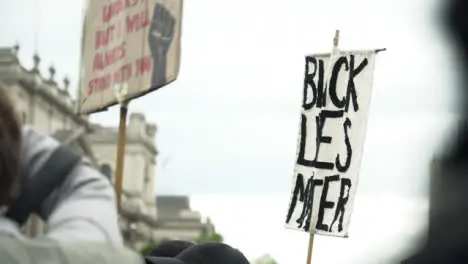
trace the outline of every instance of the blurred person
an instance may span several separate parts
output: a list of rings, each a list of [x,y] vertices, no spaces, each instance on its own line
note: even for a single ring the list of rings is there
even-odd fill
[[[451,139],[450,147],[446,149],[443,156],[436,160],[436,171],[431,175],[430,184],[430,201],[429,224],[427,238],[421,251],[402,263],[415,264],[431,263],[438,264],[453,264],[468,263],[468,154],[468,116],[467,87],[468,81],[466,73],[468,69],[468,23],[467,19],[468,1],[464,0],[450,0],[448,4],[443,17],[459,55],[461,62],[462,84],[459,91],[462,95],[457,97],[461,99],[460,106],[461,119],[456,132]]]
[[[136,254],[123,248],[123,241],[119,229],[115,202],[116,198],[111,184],[99,171],[92,167],[90,161],[75,154],[50,137],[41,135],[30,128],[22,127],[22,122],[4,85],[0,84],[0,204],[1,208],[0,219],[0,263],[58,263],[143,263],[143,259]],[[31,213],[36,213],[46,221],[46,231],[44,235],[35,239],[28,239],[22,235],[20,229]]]
[[[21,145],[22,138],[20,122],[19,118],[13,107],[11,100],[6,91],[4,86],[0,82],[0,206],[4,212],[8,205],[14,198],[18,196],[20,185],[21,149],[22,143]],[[2,221],[0,218],[0,226],[2,226]]]
[[[226,264],[250,264],[247,258],[239,250],[232,247],[226,244],[217,242],[208,242],[200,244],[191,247],[185,250],[176,257],[181,260],[186,264],[217,264],[221,263]]]
[[[239,250],[232,247],[226,244],[217,242],[207,242],[205,243],[198,244],[190,247],[181,252],[179,255],[172,259],[163,258],[155,257],[147,257],[146,259],[148,264],[250,264],[247,258]]]
[[[148,255],[148,256],[159,257],[166,257],[173,258],[180,254],[181,252],[190,247],[196,244],[193,243],[188,241],[178,240],[167,240],[162,242],[153,249]]]

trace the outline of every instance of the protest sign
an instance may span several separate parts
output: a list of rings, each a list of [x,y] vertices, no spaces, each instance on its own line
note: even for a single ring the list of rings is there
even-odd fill
[[[348,237],[348,227],[352,210],[357,184],[371,96],[376,50],[370,51],[338,51],[331,56],[331,54],[312,55],[306,57],[305,73],[301,117],[297,150],[297,155],[289,206],[286,219],[286,227],[316,234],[344,237]]]
[[[182,5],[182,0],[94,0],[89,2],[86,12],[85,19],[81,80],[78,111],[82,114],[87,114],[102,110],[112,105],[144,95],[174,81],[178,76],[180,61],[180,48]],[[122,87],[126,90],[121,92]]]

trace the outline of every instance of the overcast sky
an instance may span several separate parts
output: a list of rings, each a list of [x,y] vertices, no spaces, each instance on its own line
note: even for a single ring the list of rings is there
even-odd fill
[[[409,233],[404,224],[410,219],[420,226],[423,222],[409,213],[416,207],[418,216],[424,216],[424,201],[428,161],[455,119],[454,86],[455,58],[435,22],[437,0],[331,0],[327,1],[307,0],[186,0],[184,8],[182,65],[179,79],[171,85],[130,103],[130,111],[143,111],[149,120],[158,124],[157,145],[160,151],[156,183],[158,193],[193,194],[195,206],[213,217],[227,239],[254,257],[268,250],[285,264],[304,262],[307,236],[290,230],[282,230],[295,159],[303,75],[303,55],[330,51],[335,28],[341,30],[340,47],[344,49],[387,48],[386,52],[378,54],[375,72],[374,87],[359,183],[357,204],[351,225],[351,240],[334,239],[331,247],[329,238],[317,239],[317,248],[323,248],[315,263],[350,263],[354,258],[326,260],[333,247],[346,248],[356,254],[356,263],[376,263],[363,261],[361,251],[383,253],[370,245],[355,248],[369,239],[390,243],[388,235],[399,237]],[[33,51],[37,49],[42,59],[43,73],[53,63],[59,76],[69,76],[75,88],[77,84],[81,30],[82,1],[39,0],[0,0],[0,46],[12,46],[17,42],[21,45],[20,56],[24,65],[31,68]],[[111,125],[117,125],[118,109],[114,109],[94,116],[93,121]],[[382,223],[373,230],[365,229],[375,222]],[[290,255],[286,245],[297,245]],[[378,205],[384,202],[393,205],[383,209]],[[286,261],[294,253],[297,261]],[[215,199],[207,194],[218,194]],[[278,237],[272,241],[267,236]]]

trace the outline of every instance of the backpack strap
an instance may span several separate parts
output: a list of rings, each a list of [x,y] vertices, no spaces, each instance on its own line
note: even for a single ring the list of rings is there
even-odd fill
[[[53,192],[57,188],[63,183],[75,166],[81,159],[81,157],[73,152],[68,148],[64,146],[59,146],[51,155],[36,175],[30,177],[26,182],[20,195],[9,207],[5,216],[22,226],[33,212],[38,212],[44,202]]]

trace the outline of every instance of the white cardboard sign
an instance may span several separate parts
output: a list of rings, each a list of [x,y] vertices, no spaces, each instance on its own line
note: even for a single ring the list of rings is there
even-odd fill
[[[339,51],[335,54],[326,54],[306,56],[305,74],[300,126],[298,139],[296,161],[288,210],[286,220],[286,227],[316,234],[343,237],[347,237],[349,224],[357,185],[373,83],[374,66],[376,51]]]

